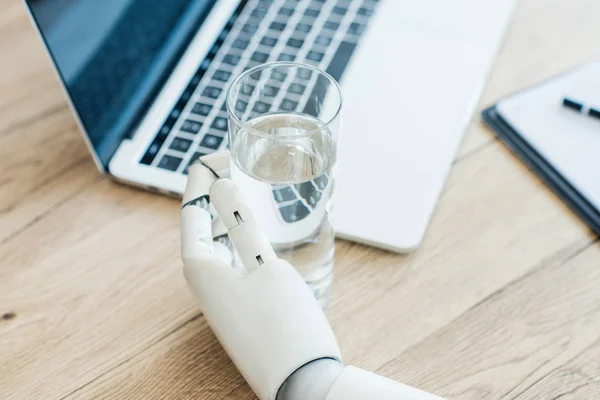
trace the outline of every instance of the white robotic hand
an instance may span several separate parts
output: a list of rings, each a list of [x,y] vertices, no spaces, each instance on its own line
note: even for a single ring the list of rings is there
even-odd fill
[[[210,196],[207,196],[207,189],[215,178],[202,164],[195,164],[190,168],[188,185],[184,198],[182,213],[182,256],[184,263],[184,274],[191,289],[198,299],[202,310],[213,331],[237,367],[261,400],[274,400],[281,385],[295,370],[312,361],[323,358],[340,359],[339,349],[332,331],[318,304],[300,276],[290,264],[277,258],[264,234],[258,229],[250,211],[245,207],[238,192],[230,180],[217,180],[210,189]],[[224,251],[222,241],[213,242],[211,231],[211,218],[208,205],[211,199],[247,270],[252,271],[244,275],[237,272],[230,266],[231,256]]]
[[[199,302],[204,315],[216,336],[250,386],[261,400],[360,400],[366,399],[395,400],[440,400],[437,397],[356,368],[343,366],[338,345],[325,316],[303,279],[289,263],[277,258],[265,235],[260,229],[233,183],[225,179],[219,180],[214,171],[205,164],[198,163],[191,166],[182,209],[182,255],[185,276],[189,286]],[[224,226],[242,261],[246,273],[238,272],[231,267],[231,246],[222,226]],[[218,214],[217,218],[210,205],[211,200]]]

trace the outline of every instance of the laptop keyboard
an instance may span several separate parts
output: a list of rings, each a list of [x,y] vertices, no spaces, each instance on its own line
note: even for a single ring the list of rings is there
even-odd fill
[[[367,26],[370,18],[375,11],[379,0],[250,0],[241,4],[227,24],[141,159],[142,164],[187,175],[189,166],[195,159],[228,146],[227,130],[228,126],[225,99],[227,86],[243,71],[266,62],[277,61],[297,61],[313,65],[327,72],[339,81]],[[281,100],[281,107],[290,111],[305,111],[312,106],[307,100],[312,91],[311,76],[307,75],[305,85],[296,84],[286,87],[291,95]],[[318,183],[315,188],[295,188],[294,195],[304,199],[310,205],[310,199],[318,194]],[[265,104],[257,103],[243,105],[249,109],[250,116],[268,111]],[[282,207],[282,215],[287,223],[304,218],[296,213],[288,212]],[[287,187],[282,187],[283,192],[273,192],[276,202],[285,201],[283,195],[291,196]],[[272,90],[277,93],[285,84],[285,76],[276,78]]]

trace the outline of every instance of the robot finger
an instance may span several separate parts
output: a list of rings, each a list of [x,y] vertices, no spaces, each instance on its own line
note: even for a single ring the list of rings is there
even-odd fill
[[[252,213],[248,207],[240,191],[230,179],[221,179],[214,182],[210,189],[210,195],[214,206],[228,231],[228,234],[235,247],[242,262],[247,272],[251,272],[265,263],[269,261],[277,258],[265,234],[259,226]]]
[[[195,163],[190,168],[187,186],[184,194],[181,215],[181,255],[184,262],[198,258],[203,255],[209,254],[213,252],[212,217],[210,210],[210,205],[209,190],[210,186],[217,178],[211,170],[200,163]]]
[[[233,244],[231,240],[228,235],[226,227],[223,224],[222,219],[218,217],[213,218],[212,225],[213,245],[214,251],[214,255],[221,259],[225,263],[228,265],[232,265],[233,259]]]
[[[200,158],[202,163],[213,171],[217,175],[221,178],[229,177],[230,151],[220,151],[203,156]]]

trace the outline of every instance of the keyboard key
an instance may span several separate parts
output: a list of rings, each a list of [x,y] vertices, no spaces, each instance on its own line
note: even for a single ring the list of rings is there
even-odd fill
[[[301,201],[297,201],[295,204],[289,205],[281,208],[280,212],[284,221],[288,223],[292,223],[303,219],[310,214],[309,210]]]
[[[304,14],[306,17],[315,18],[319,15],[320,11],[321,10],[315,9],[311,9],[309,8],[305,10]]]
[[[332,42],[332,38],[328,36],[320,35],[318,35],[315,39],[315,43],[327,46]]]
[[[306,201],[314,210],[318,204],[318,203],[322,197],[322,194],[319,192],[315,192],[315,194],[307,199],[306,200]]]
[[[169,116],[164,124],[166,126],[173,127],[177,121],[177,118],[173,118],[172,116]],[[163,127],[164,129],[164,126]]]
[[[213,58],[214,58],[217,53],[219,49],[219,46],[215,44],[215,45],[212,46],[208,53],[208,57],[212,59]]]
[[[253,92],[255,90],[255,86],[246,84],[244,84],[241,89],[240,92],[243,94],[250,96]]]
[[[249,34],[252,34],[256,32],[258,28],[258,25],[250,23],[248,23],[244,25],[241,30]]]
[[[322,195],[311,182],[306,182],[299,185],[295,185],[296,188],[301,197],[313,208],[315,208],[322,196]]]
[[[320,35],[315,38],[315,43],[327,46],[332,42],[332,38],[328,36]]]
[[[283,53],[278,56],[278,61],[294,61],[296,57],[296,56],[291,54],[285,53]]]
[[[290,38],[287,42],[287,46],[295,48],[301,48],[304,43],[304,40],[299,39],[295,38]]]
[[[223,82],[227,82],[230,78],[232,74],[229,72],[218,70],[213,75],[213,79],[219,81]]]
[[[365,25],[363,24],[357,23],[355,22],[351,24],[348,30],[348,33],[359,36],[364,32]]]
[[[206,104],[200,103],[196,103],[193,107],[191,111],[192,113],[204,116],[207,116],[210,112],[212,108],[211,106]]]
[[[322,191],[326,189],[328,183],[328,179],[327,174],[322,174],[313,181],[320,190]]]
[[[302,95],[304,92],[306,88],[306,87],[302,85],[294,83],[290,85],[289,90],[290,92],[295,94]]]
[[[182,95],[179,100],[185,103],[190,99],[192,92],[193,91],[190,91],[186,90]]]
[[[346,7],[337,6],[332,9],[332,13],[337,15],[341,15],[342,16],[346,14],[348,10]]]
[[[164,125],[159,132],[160,132],[160,135],[164,135],[166,139],[166,135],[171,131],[172,127],[168,125]]]
[[[250,41],[238,38],[236,39],[235,39],[231,46],[233,48],[242,50],[246,49],[249,44],[249,42]]]
[[[159,150],[162,145],[162,142],[155,139],[151,145],[149,147],[144,155],[140,161],[140,163],[146,165],[150,165],[154,159]]]
[[[268,112],[271,106],[272,105],[259,101],[257,101],[254,106],[253,109],[253,111],[258,113],[261,114]]]
[[[295,28],[296,31],[303,32],[310,32],[311,28],[311,26],[307,24],[303,23],[298,23]]]
[[[315,193],[317,193],[317,190],[315,186],[309,181],[301,184],[295,185],[296,189],[300,195],[303,199],[307,200],[311,197],[315,196]]]
[[[309,80],[310,79],[312,75],[312,71],[311,71],[307,69],[299,69],[296,74],[296,76],[300,78],[305,80]]]
[[[148,149],[147,153],[151,155],[156,155],[160,149],[160,146],[156,143],[152,143],[150,147]]]
[[[211,60],[206,59],[202,61],[199,68],[200,69],[196,72],[203,75],[210,66],[211,62]]]
[[[177,119],[181,113],[181,110],[177,108],[176,108],[171,111],[170,117],[174,119]]]
[[[227,131],[228,125],[227,119],[220,117],[216,117],[211,125],[212,129],[213,128],[220,131]]]
[[[269,85],[265,85],[263,88],[262,94],[265,96],[269,97],[273,97],[276,96],[279,91],[279,89],[280,88]]]
[[[200,130],[202,126],[203,125],[199,122],[194,121],[190,120],[185,120],[181,126],[179,130],[194,134],[197,134]]]
[[[237,100],[235,107],[236,110],[240,112],[244,112],[246,109],[248,105],[248,103],[242,100]]]
[[[174,138],[169,147],[170,149],[186,153],[187,151],[190,147],[193,141],[177,137],[175,138]]]
[[[281,104],[280,106],[283,110],[290,111],[295,111],[299,103],[288,99],[284,99]]]
[[[283,82],[285,79],[287,75],[288,74],[282,73],[284,72],[274,70],[271,74],[271,78],[277,81]]]
[[[256,18],[261,19],[267,14],[266,10],[262,9],[254,9],[252,13],[251,12],[251,16]]]
[[[202,95],[209,98],[214,99],[218,98],[222,91],[222,89],[210,86],[208,86],[203,90]]]
[[[256,6],[256,8],[267,11],[271,5],[272,4],[272,0],[260,0]]]
[[[318,52],[314,51],[311,51],[307,54],[306,58],[312,61],[319,62],[323,59],[324,55],[323,53]]]
[[[197,75],[202,77],[206,72],[207,69],[209,68],[212,61],[211,59],[205,58],[200,65],[196,73]]]
[[[156,143],[152,143],[148,149],[148,154],[150,154],[154,156],[157,154],[160,149],[160,144]]]
[[[182,160],[181,158],[173,156],[168,155],[164,155],[160,161],[159,160],[158,167],[160,168],[172,171],[176,171],[180,164]]]
[[[358,9],[357,14],[362,16],[369,17],[373,14],[373,10],[366,8],[362,7]]]
[[[310,94],[302,111],[307,114],[312,115],[318,115],[318,113],[323,107],[323,103],[327,93],[327,88],[322,85],[317,85],[313,87],[313,88]]]
[[[292,8],[283,7],[279,10],[278,14],[286,16],[290,16],[293,15],[294,11]]]
[[[333,30],[337,30],[339,27],[339,23],[338,23],[331,21],[326,21],[324,24],[324,28],[326,29]]]
[[[278,39],[266,36],[264,37],[263,37],[260,43],[265,46],[270,47],[274,47],[276,44]]]
[[[208,134],[206,134],[202,140],[200,144],[201,146],[212,149],[217,150],[224,138]]]
[[[226,112],[227,112],[227,106],[226,102],[224,102],[221,107],[220,110]]]
[[[295,193],[290,186],[286,186],[279,189],[273,190],[273,196],[276,202],[280,203],[282,202],[296,200],[297,198]]]
[[[252,60],[257,62],[262,63],[266,62],[268,60],[269,56],[268,54],[260,52],[256,51],[258,52],[254,52],[251,58]]]
[[[356,48],[357,44],[345,41],[341,42],[328,67],[326,71],[328,73],[335,79],[339,82],[349,61],[352,55]]]
[[[238,64],[240,60],[240,57],[234,55],[228,54],[223,59],[223,63],[228,64],[234,66]]]
[[[285,28],[285,23],[276,22],[272,22],[269,28],[270,29],[276,31],[283,31]]]
[[[199,75],[195,75],[190,82],[190,86],[195,87],[198,85],[201,79],[201,76]]]

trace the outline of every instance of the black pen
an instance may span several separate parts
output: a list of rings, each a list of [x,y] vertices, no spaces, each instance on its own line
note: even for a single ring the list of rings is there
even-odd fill
[[[563,100],[563,106],[570,109],[597,119],[600,119],[600,110],[593,107],[589,107],[580,102],[565,97]]]

